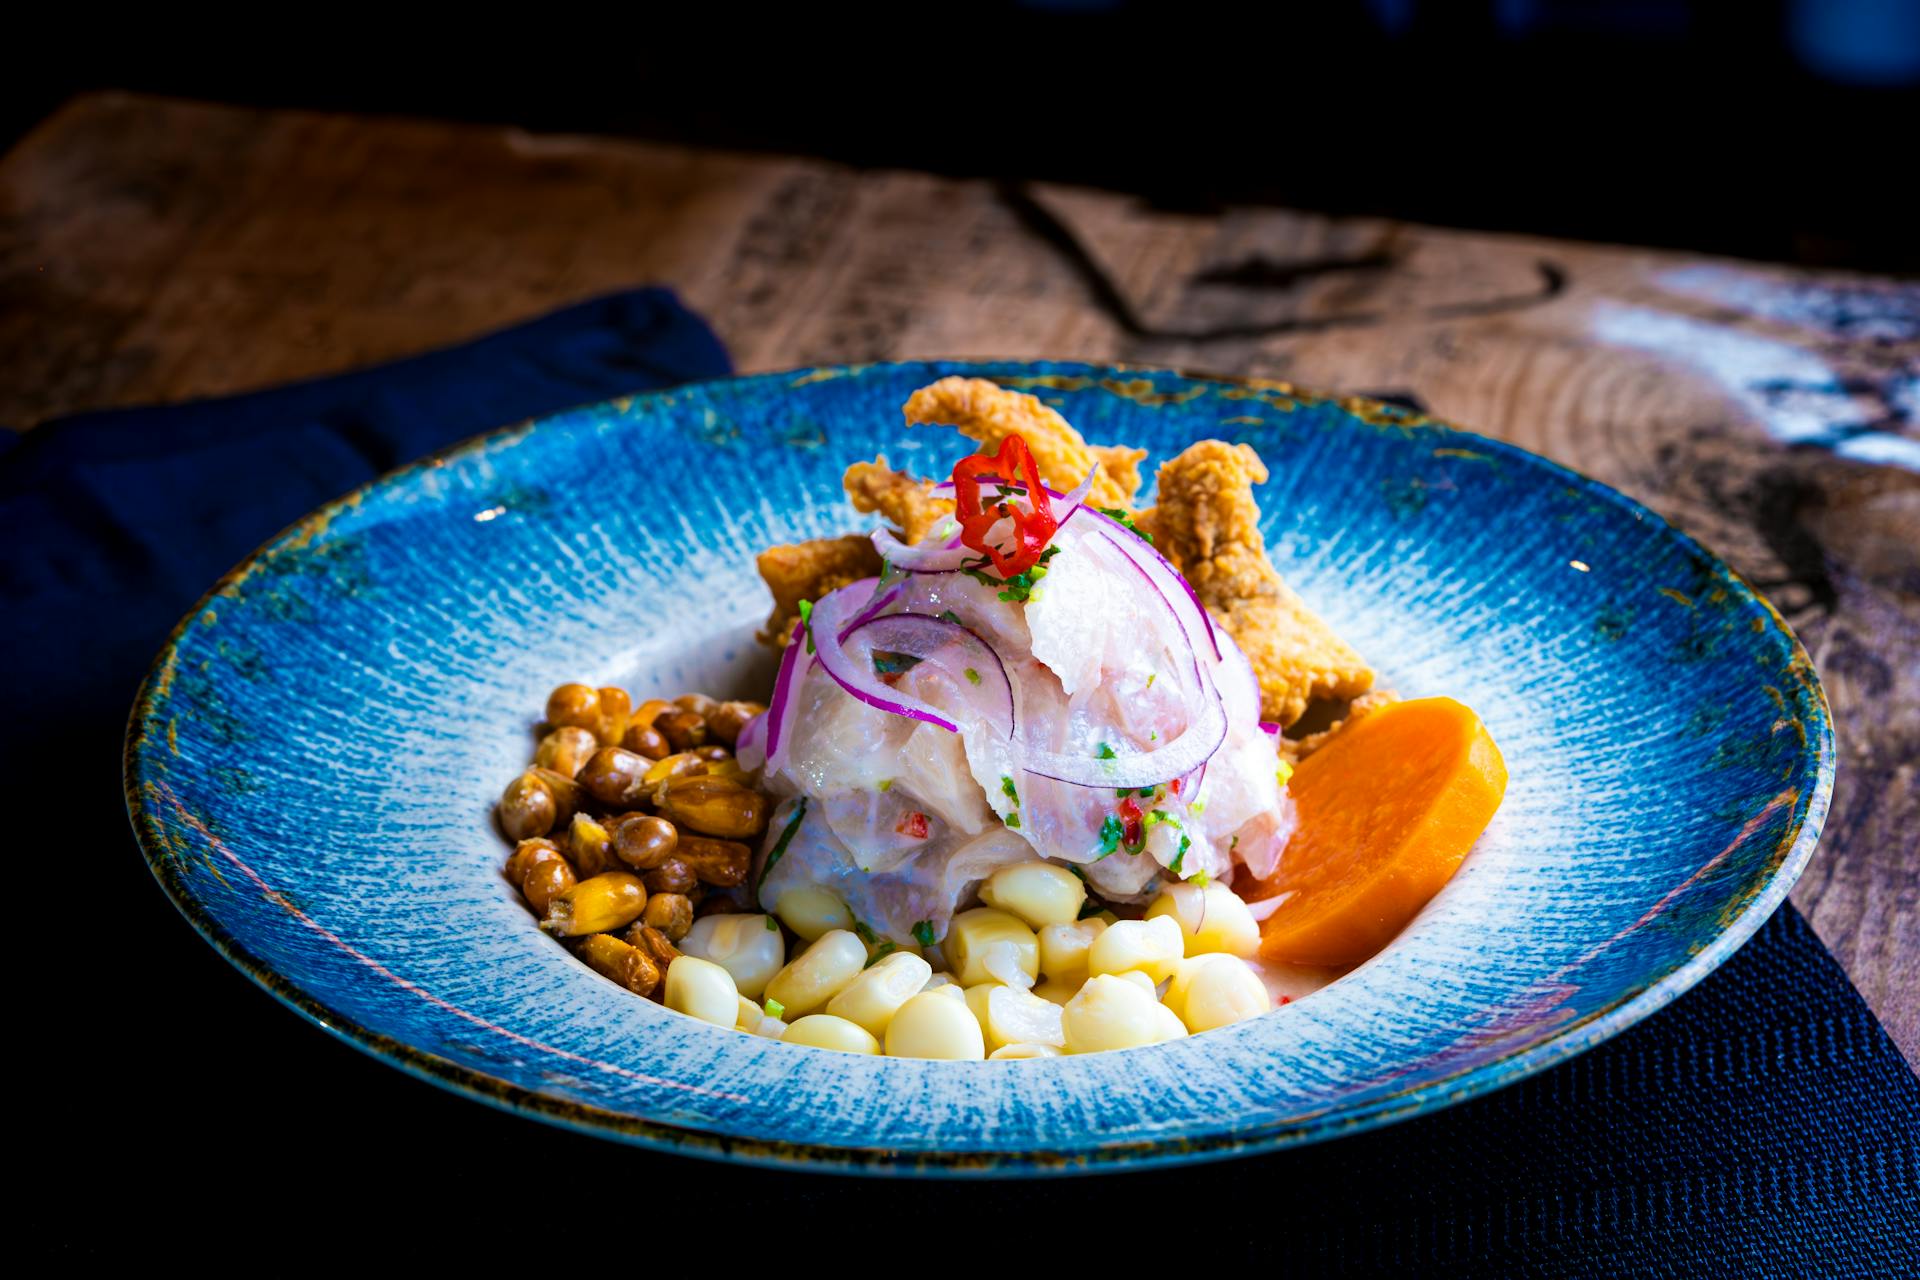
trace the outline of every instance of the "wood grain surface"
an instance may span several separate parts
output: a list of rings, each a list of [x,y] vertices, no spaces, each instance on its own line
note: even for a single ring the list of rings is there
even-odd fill
[[[1407,396],[1439,416],[1540,452],[1633,495],[1712,547],[1773,597],[1812,653],[1834,707],[1841,761],[1826,836],[1793,896],[1913,1062],[1920,1062],[1920,287],[1914,283],[1267,209],[1173,215],[1109,193],[981,182],[493,128],[234,109],[120,95],[77,98],[0,161],[0,423],[19,429],[76,410],[228,393],[393,358],[476,335],[602,291],[667,282],[710,319],[746,372],[821,362],[969,356],[1119,360],[1285,378],[1322,390]]]

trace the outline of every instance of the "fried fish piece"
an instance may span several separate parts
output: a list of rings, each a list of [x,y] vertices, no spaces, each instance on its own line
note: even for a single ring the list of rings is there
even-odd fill
[[[843,485],[855,509],[863,513],[877,512],[902,532],[902,540],[910,544],[918,542],[940,521],[952,513],[954,506],[951,500],[932,497],[928,483],[918,480],[906,473],[890,469],[883,454],[873,462],[858,462],[849,467],[843,477]]]
[[[878,576],[883,568],[881,557],[866,535],[855,534],[839,537],[813,540],[797,544],[773,546],[756,557],[757,569],[772,593],[775,603],[764,628],[756,635],[760,642],[776,649],[783,649],[789,640],[800,600],[817,600],[830,591],[863,578]]]
[[[1033,395],[1007,390],[988,380],[955,376],[943,378],[914,392],[903,407],[907,425],[949,424],[980,444],[982,452],[994,452],[1008,435],[1020,434],[1034,457],[1043,483],[1064,493],[1078,486],[1097,461],[1102,465],[1086,500],[1094,506],[1130,508],[1140,483],[1138,464],[1146,452],[1119,446],[1090,446],[1058,412]]]
[[[1259,510],[1251,489],[1268,478],[1265,466],[1249,446],[1204,439],[1159,467],[1157,505],[1136,518],[1139,525],[1154,536],[1155,546],[1182,571],[1208,609],[1221,621],[1249,658],[1262,691],[1262,717],[1286,726],[1299,718],[1312,698],[1354,699],[1370,690],[1375,676],[1370,667],[1284,584],[1268,557],[1258,525]]]

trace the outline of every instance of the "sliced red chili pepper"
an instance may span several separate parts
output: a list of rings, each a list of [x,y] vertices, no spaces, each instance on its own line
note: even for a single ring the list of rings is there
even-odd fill
[[[1130,797],[1121,801],[1118,809],[1124,823],[1123,843],[1127,845],[1140,845],[1144,839],[1142,822],[1143,814],[1134,798]]]
[[[984,555],[1003,577],[1010,578],[1035,567],[1057,529],[1049,501],[1041,483],[1036,462],[1024,440],[1017,434],[1006,437],[996,455],[971,455],[958,461],[952,475],[955,492],[956,516],[960,524],[962,544]],[[983,507],[980,492],[982,477],[991,477],[1005,484],[1023,484],[1028,498],[1025,510],[1002,499]],[[985,541],[994,526],[1004,519],[1013,525],[1013,553]]]
[[[896,826],[896,832],[914,839],[926,839],[929,833],[929,819],[925,813],[914,811],[905,815]]]

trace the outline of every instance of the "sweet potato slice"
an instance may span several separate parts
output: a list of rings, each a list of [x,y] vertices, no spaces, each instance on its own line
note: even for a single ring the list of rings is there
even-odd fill
[[[1445,697],[1394,703],[1374,710],[1301,761],[1288,782],[1299,824],[1273,876],[1241,891],[1251,902],[1286,895],[1262,926],[1261,958],[1280,963],[1346,966],[1361,962],[1387,944],[1447,882],[1486,827],[1503,798],[1508,775],[1501,754],[1479,718],[1468,707]]]

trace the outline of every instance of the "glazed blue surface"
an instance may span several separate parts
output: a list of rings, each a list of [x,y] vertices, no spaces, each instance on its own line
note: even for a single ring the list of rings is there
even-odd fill
[[[1703,549],[1620,495],[1521,451],[1385,406],[1168,373],[1047,364],[907,364],[769,375],[703,384],[564,414],[477,441],[391,476],[295,527],[221,583],[183,624],[144,688],[128,734],[128,804],[153,870],[197,929],[258,982],[338,1035],[416,1074],[521,1113],[627,1140],[710,1155],[876,1172],[1027,1173],[1197,1159],[1311,1141],[1444,1105],[1558,1061],[1661,1007],[1729,954],[1779,902],[1810,854],[1828,801],[1833,753],[1825,704],[1805,656],[1775,613]],[[839,496],[843,466],[878,453],[920,474],[945,473],[959,449],[951,432],[903,428],[899,408],[913,388],[956,371],[1041,393],[1093,440],[1149,447],[1151,465],[1207,435],[1252,443],[1273,471],[1259,494],[1270,551],[1289,581],[1404,694],[1459,697],[1484,717],[1512,773],[1505,806],[1458,876],[1390,948],[1323,991],[1256,1021],[1151,1049],[1019,1064],[938,1063],[830,1055],[707,1027],[637,998],[588,971],[539,930],[497,870],[507,850],[491,824],[492,801],[528,758],[547,690],[568,678],[627,685],[638,698],[695,689],[763,695],[771,666],[750,639],[768,604],[751,559],[765,545],[868,527]]]

